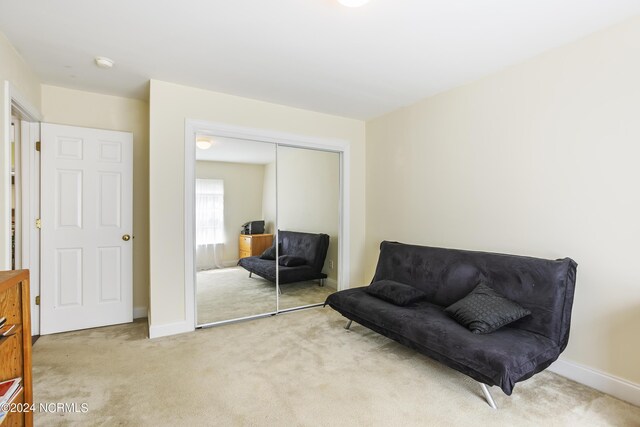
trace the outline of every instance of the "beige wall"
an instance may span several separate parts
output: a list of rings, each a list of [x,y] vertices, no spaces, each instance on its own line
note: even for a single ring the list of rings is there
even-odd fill
[[[275,234],[276,212],[277,201],[276,190],[276,162],[272,162],[265,165],[264,174],[263,205],[263,218],[265,221],[265,231],[268,233]]]
[[[278,146],[277,171],[278,226],[280,230],[284,230],[317,233],[324,233],[330,235],[330,243],[323,271],[328,276],[329,284],[335,287],[337,281],[338,259],[339,211],[340,179],[340,157],[338,153]],[[329,268],[332,260],[335,268]]]
[[[230,265],[235,265],[239,257],[238,237],[243,223],[248,221],[262,219],[263,183],[265,172],[265,165],[252,164],[206,161],[196,161],[196,178],[219,179],[224,180],[224,219],[225,239],[223,261]]]
[[[9,81],[34,108],[40,109],[40,81],[0,31],[0,100],[0,136],[3,147],[0,151],[0,179],[3,183],[0,187],[0,198],[3,202],[0,205],[5,204],[4,200],[8,200],[11,186],[10,181],[10,146],[5,144],[5,99],[5,81]],[[11,237],[9,224],[11,223],[10,212],[0,208],[0,224],[4,224],[0,229],[0,269],[11,269]]]
[[[153,80],[150,89],[150,207],[152,214],[150,220],[151,255],[150,259],[151,297],[151,328],[164,328],[168,331],[179,330],[186,319],[184,301],[185,292],[184,279],[184,149],[185,119],[198,119],[238,126],[258,128],[303,135],[346,140],[351,142],[351,214],[349,219],[351,234],[351,261],[350,284],[354,286],[363,284],[364,198],[364,122],[199,89]]]
[[[149,245],[148,222],[149,215],[148,192],[149,109],[147,103],[143,101],[51,86],[42,85],[42,111],[45,122],[103,129],[133,132],[133,232],[134,238],[133,259],[133,303],[139,312],[144,312],[144,308],[148,307],[149,295]]]
[[[367,122],[367,276],[372,275],[380,240],[390,239],[421,244],[503,252],[551,258],[570,256],[579,263],[570,344],[562,357],[640,384],[640,272],[638,265],[640,228],[640,60],[640,18],[636,18],[491,76]]]

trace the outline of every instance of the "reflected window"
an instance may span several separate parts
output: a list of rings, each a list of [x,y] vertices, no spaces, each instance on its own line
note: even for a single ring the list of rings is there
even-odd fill
[[[196,245],[206,245],[224,243],[224,184],[223,180],[208,179],[196,179],[195,201],[196,221]]]

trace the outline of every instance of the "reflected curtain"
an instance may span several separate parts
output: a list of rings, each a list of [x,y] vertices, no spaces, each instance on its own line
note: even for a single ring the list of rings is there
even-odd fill
[[[196,223],[196,267],[198,270],[219,268],[223,268],[224,240],[224,184],[223,180],[206,179],[196,179],[195,203]]]

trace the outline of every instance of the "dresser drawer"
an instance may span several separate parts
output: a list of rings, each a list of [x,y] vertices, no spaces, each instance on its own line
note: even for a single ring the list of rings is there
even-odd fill
[[[273,239],[273,234],[257,234],[253,235],[239,235],[239,258],[244,258],[250,256],[259,256],[268,248],[272,245]]]
[[[242,253],[242,251],[246,251],[250,252],[251,250],[251,240],[252,240],[250,236],[240,236],[239,241],[239,249]]]

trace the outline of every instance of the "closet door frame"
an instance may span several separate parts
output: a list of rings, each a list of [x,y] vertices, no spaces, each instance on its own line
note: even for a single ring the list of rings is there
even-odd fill
[[[271,130],[236,126],[221,123],[187,119],[185,123],[184,215],[185,291],[185,323],[193,325],[194,330],[197,326],[196,309],[196,300],[195,235],[195,192],[196,134],[241,139],[271,143],[292,147],[312,149],[334,152],[340,154],[340,185],[339,208],[340,208],[338,254],[338,290],[344,289],[349,277],[349,249],[350,187],[350,142],[346,140],[285,133]],[[222,321],[215,324],[229,323],[229,321]],[[244,320],[245,318],[231,321]]]

